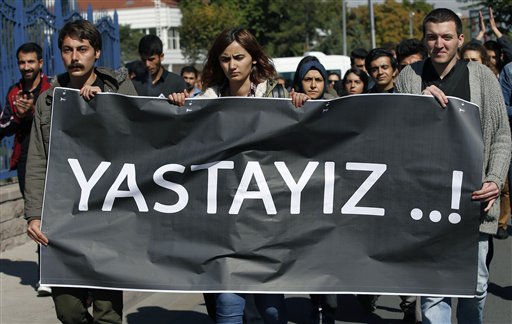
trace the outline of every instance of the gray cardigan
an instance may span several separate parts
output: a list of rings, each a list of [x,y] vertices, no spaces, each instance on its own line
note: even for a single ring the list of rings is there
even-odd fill
[[[471,102],[479,106],[484,147],[483,182],[491,181],[497,184],[499,188],[503,188],[511,158],[511,135],[504,101],[500,86],[496,77],[491,70],[482,64],[472,62],[468,62],[470,93]],[[423,69],[424,61],[420,61],[408,66],[402,70],[396,81],[395,86],[397,92],[402,93],[421,94],[422,88],[421,74]],[[500,213],[500,202],[499,197],[488,213],[481,218],[480,233],[495,234],[498,226],[497,219]]]

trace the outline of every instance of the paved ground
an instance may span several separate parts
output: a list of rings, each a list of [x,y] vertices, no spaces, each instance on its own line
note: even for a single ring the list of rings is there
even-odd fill
[[[35,243],[28,243],[4,252],[0,254],[0,324],[43,324],[58,323],[54,311],[52,300],[48,297],[38,298],[34,289],[37,277],[36,248]],[[133,324],[159,323],[209,324],[213,323],[208,318],[201,294],[178,294],[156,293],[125,292],[124,323]],[[512,238],[505,240],[495,240],[495,253],[491,269],[491,280],[485,312],[485,323],[492,324],[512,324]],[[379,300],[376,312],[366,316],[353,295],[340,295],[338,301],[340,306],[337,315],[337,323],[401,323],[402,315],[398,305],[400,301],[397,296],[382,296]],[[310,307],[309,300],[306,295],[287,295],[286,300],[289,312],[289,323],[304,323],[308,316]]]

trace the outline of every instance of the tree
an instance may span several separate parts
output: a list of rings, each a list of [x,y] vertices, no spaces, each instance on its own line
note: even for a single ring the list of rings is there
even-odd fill
[[[343,46],[342,31],[342,1],[334,0],[295,0],[292,5],[289,1],[261,0],[189,0],[179,2],[182,13],[181,47],[189,63],[196,63],[205,55],[213,40],[223,29],[241,26],[250,29],[270,57],[300,56],[307,51],[321,51],[327,54],[341,54]],[[409,13],[414,11],[413,22],[413,33],[416,38],[421,38],[421,23],[423,16],[433,8],[425,0],[413,1],[403,0],[401,5],[393,0],[387,0],[382,4],[374,4],[377,35],[377,44],[381,46],[388,42],[397,42],[404,38],[409,38]],[[347,20],[348,48],[362,47],[370,48],[370,30],[367,4],[349,10]]]
[[[122,62],[126,63],[135,60],[140,59],[138,52],[138,44],[140,40],[144,35],[141,31],[131,29],[130,25],[120,25],[120,32],[121,54],[121,58]]]
[[[180,28],[180,46],[187,60],[190,64],[194,64],[204,58],[214,39],[222,30],[239,26],[243,20],[243,15],[235,1],[211,1],[189,0],[180,2],[180,7],[182,14],[182,24]]]
[[[286,1],[258,0],[191,0],[180,2],[180,7],[182,11],[181,46],[187,59],[191,62],[196,62],[208,49],[212,40],[224,28],[239,26],[247,27],[255,36],[271,57],[302,55],[307,50],[321,50],[327,53],[341,53],[341,1],[321,0],[315,1],[297,0],[291,5]]]
[[[429,4],[424,0],[411,2],[407,0],[403,0],[401,4],[393,0],[386,0],[381,4],[374,4],[375,29],[376,45],[378,48],[390,44],[399,43],[401,40],[410,38],[410,23],[412,23],[413,38],[421,39],[422,35],[422,21],[426,14],[432,10],[433,6]],[[369,15],[368,5],[363,5],[351,9],[349,13],[347,22],[348,48],[351,49],[358,47],[370,48],[371,41]]]

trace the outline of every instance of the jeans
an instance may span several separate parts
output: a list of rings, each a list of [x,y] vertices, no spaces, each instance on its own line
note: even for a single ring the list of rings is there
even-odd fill
[[[216,307],[217,311],[216,316],[216,323],[222,324],[226,323],[233,324],[242,324],[245,304],[245,294],[221,293],[216,295]],[[266,324],[270,323],[274,324],[283,324],[287,323],[286,307],[283,294],[255,294],[254,298],[257,308]]]
[[[488,239],[489,235],[481,233],[480,235],[478,249],[478,271],[476,293],[476,297],[472,298],[458,298],[457,317],[458,323],[470,324],[479,323],[483,323],[483,311],[486,297],[489,274],[486,264],[486,258],[488,250]],[[451,323],[451,298],[447,297],[422,297],[422,324],[429,324],[442,323],[444,324]]]

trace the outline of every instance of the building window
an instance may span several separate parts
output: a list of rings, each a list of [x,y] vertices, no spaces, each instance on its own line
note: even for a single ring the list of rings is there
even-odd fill
[[[176,50],[180,49],[180,45],[179,32],[177,27],[170,27],[168,30],[168,49],[175,50]]]

